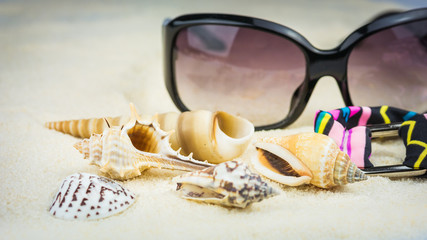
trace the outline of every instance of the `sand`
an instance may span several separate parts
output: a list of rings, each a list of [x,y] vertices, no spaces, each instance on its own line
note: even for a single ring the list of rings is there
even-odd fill
[[[90,166],[72,146],[79,139],[44,128],[43,124],[48,121],[129,114],[128,103],[134,102],[140,113],[152,114],[156,112],[177,111],[169,97],[164,86],[162,68],[161,25],[164,18],[194,12],[223,12],[254,16],[282,23],[297,30],[316,46],[322,48],[333,48],[346,36],[377,13],[387,9],[406,9],[414,6],[382,1],[343,1],[333,0],[314,2],[306,0],[297,2],[287,1],[170,1],[127,1],[122,3],[114,1],[0,1],[0,239],[424,239],[427,235],[425,220],[427,213],[427,183],[425,179],[392,179],[376,177],[366,181],[329,190],[324,190],[311,186],[292,188],[269,182],[281,191],[280,195],[242,210],[191,202],[178,197],[171,179],[181,173],[151,169],[139,177],[121,183],[137,195],[137,201],[127,211],[112,217],[96,221],[66,221],[51,217],[48,209],[61,182],[66,176],[79,172],[101,174],[96,166]],[[286,129],[256,133],[256,137],[282,135],[312,130],[313,113],[318,109],[328,110],[344,106],[334,80],[325,76],[319,83],[304,113],[296,123]],[[399,141],[375,143],[373,157],[378,162],[399,162],[404,156],[404,149]],[[241,159],[251,154],[250,148]]]

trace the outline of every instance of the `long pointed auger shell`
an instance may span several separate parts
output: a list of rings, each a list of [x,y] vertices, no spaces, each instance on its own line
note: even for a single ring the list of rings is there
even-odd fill
[[[352,162],[347,154],[341,151],[333,139],[325,135],[316,133],[302,133],[299,134],[288,136],[272,138],[265,138],[261,139],[261,142],[270,144],[274,144],[287,150],[295,156],[304,165],[311,171],[312,175],[310,183],[318,187],[325,188],[329,188],[340,185],[366,180],[367,178],[363,172]],[[270,177],[274,180],[278,178]],[[269,151],[269,149],[264,149],[265,151]],[[285,184],[287,182],[281,182]]]
[[[102,172],[107,174],[114,179],[129,179],[140,175],[142,171],[152,167],[186,171],[191,171],[200,170],[212,166],[211,164],[193,159],[191,156],[185,156],[174,150],[170,147],[169,138],[169,134],[160,129],[156,122],[149,122],[141,120],[132,107],[133,116],[128,124],[121,127],[115,126],[105,129],[102,134],[93,134],[90,139],[85,139],[75,144],[75,148],[81,152],[85,159],[89,159],[91,164],[98,166]]]
[[[185,155],[193,153],[195,159],[206,160],[211,163],[219,163],[232,160],[244,153],[252,139],[254,132],[254,127],[252,123],[243,118],[220,111],[214,113],[204,110],[198,110],[181,113],[169,113],[159,114],[153,117],[147,116],[139,117],[139,120],[156,121],[162,130],[173,133],[169,139],[172,149],[176,150],[180,149],[180,152]],[[96,118],[92,119],[73,120],[67,121],[49,122],[44,125],[49,128],[72,135],[76,137],[89,138],[93,133],[99,134],[108,128],[106,121],[102,118]],[[107,122],[112,126],[121,126],[130,121],[128,117],[116,117],[114,118],[106,118]]]
[[[103,131],[109,127],[108,124],[111,126],[121,126],[127,123],[131,119],[128,117],[124,117],[120,116],[118,117],[92,118],[88,119],[71,120],[50,122],[45,123],[45,127],[80,138],[90,138],[94,134],[99,134],[103,133]]]
[[[265,199],[279,194],[279,192],[264,182],[258,174],[251,172],[246,164],[235,161],[229,161],[200,171],[187,173],[173,179],[177,184],[177,190],[181,197],[198,202],[203,202],[217,204],[230,207],[235,207],[244,208],[255,202],[259,202]]]
[[[135,195],[127,189],[114,181],[104,177],[100,177],[96,175],[85,173],[77,173],[69,176],[64,179],[57,193],[49,210],[52,215],[58,218],[70,220],[74,219],[79,220],[87,220],[105,218],[119,213],[125,210],[135,202]]]

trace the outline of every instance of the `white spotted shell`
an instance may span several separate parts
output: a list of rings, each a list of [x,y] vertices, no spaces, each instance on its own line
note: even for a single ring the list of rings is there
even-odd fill
[[[87,173],[76,173],[65,178],[59,190],[55,196],[49,211],[55,217],[69,220],[73,219],[84,220],[105,218],[121,212],[125,210],[135,202],[135,195],[119,184],[107,178]]]

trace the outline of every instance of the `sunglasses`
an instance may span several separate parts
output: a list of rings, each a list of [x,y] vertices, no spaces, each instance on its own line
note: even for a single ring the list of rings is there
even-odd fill
[[[181,16],[164,22],[163,28],[165,80],[167,89],[175,105],[182,111],[204,109],[213,111],[222,110],[248,119],[253,122],[257,131],[284,127],[295,121],[302,113],[319,79],[324,76],[332,76],[336,81],[346,106],[358,105],[363,106],[388,105],[423,113],[427,108],[427,8],[423,8],[379,17],[350,34],[338,47],[328,50],[321,50],[314,47],[299,33],[287,27],[268,21],[250,17],[221,14],[194,14]]]

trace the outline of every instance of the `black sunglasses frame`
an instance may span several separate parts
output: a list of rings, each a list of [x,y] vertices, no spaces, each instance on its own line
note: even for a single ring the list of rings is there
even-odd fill
[[[306,62],[306,73],[304,81],[295,91],[292,97],[290,109],[285,119],[272,124],[260,126],[256,126],[254,130],[265,130],[285,127],[297,120],[304,110],[315,87],[319,79],[324,76],[332,76],[336,80],[345,104],[349,107],[353,105],[348,89],[347,76],[347,65],[348,59],[353,48],[358,42],[371,35],[382,30],[399,25],[416,21],[427,19],[427,8],[422,8],[399,13],[391,14],[378,18],[354,31],[336,48],[328,50],[321,50],[313,46],[299,33],[285,26],[272,22],[256,18],[236,15],[222,14],[196,14],[184,15],[171,20],[166,20],[163,24],[164,73],[166,87],[176,107],[181,111],[190,111],[181,100],[178,93],[176,85],[174,63],[175,56],[173,51],[177,34],[183,29],[192,26],[208,24],[242,27],[246,27],[274,34],[285,38],[291,41],[299,47],[305,56]]]

